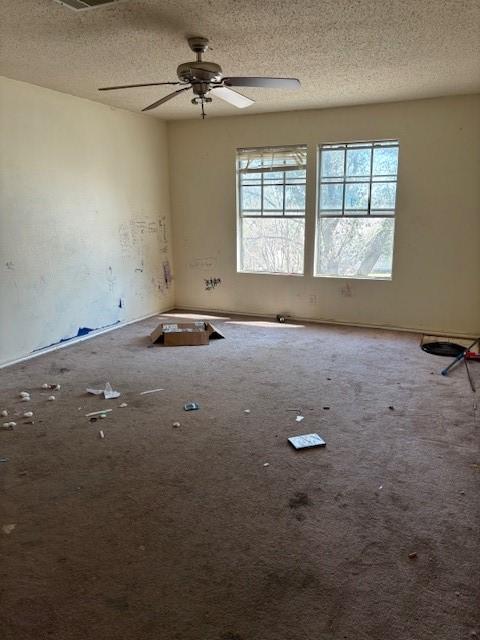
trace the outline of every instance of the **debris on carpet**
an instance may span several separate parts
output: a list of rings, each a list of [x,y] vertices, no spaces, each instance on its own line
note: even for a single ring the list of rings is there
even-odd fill
[[[310,434],[306,434],[297,436],[293,436],[288,438],[289,443],[296,449],[310,448],[315,447],[325,447],[326,443],[318,434],[314,433]]]
[[[113,390],[109,382],[107,382],[104,389],[98,389],[88,388],[86,389],[87,393],[94,395],[102,395],[103,393],[105,399],[113,399],[118,397],[122,394],[119,391]]]
[[[185,411],[191,411],[200,409],[200,407],[198,403],[194,402],[188,402],[183,407]]]
[[[9,535],[16,527],[16,524],[5,524],[3,525],[2,526],[2,530],[5,534]]]
[[[158,388],[156,389],[147,390],[139,393],[141,394],[139,395],[145,395],[154,393],[166,390],[163,388]]]
[[[105,409],[97,411],[96,411],[85,414],[85,417],[90,417],[108,413],[112,411],[112,409]]]

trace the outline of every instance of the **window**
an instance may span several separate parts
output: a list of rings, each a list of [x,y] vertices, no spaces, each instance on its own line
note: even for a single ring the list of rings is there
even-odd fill
[[[318,195],[315,276],[382,279],[391,279],[392,266],[399,141],[379,141],[356,143],[323,145],[319,147]]]
[[[238,211],[238,270],[244,272],[288,274],[303,274],[304,263],[305,207],[306,172],[307,146],[294,146],[257,149],[241,149],[237,151]]]

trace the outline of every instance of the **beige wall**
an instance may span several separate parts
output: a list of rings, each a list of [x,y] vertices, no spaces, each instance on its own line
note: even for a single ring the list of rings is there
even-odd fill
[[[95,329],[145,316],[174,306],[174,290],[165,285],[163,263],[172,261],[166,125],[157,120],[12,80],[0,79],[0,364],[76,335],[81,328]]]
[[[300,318],[458,334],[480,334],[480,96],[467,96],[359,107],[173,122],[168,125],[176,275],[176,305],[187,308],[273,314],[282,311]],[[396,230],[392,281],[369,281],[312,277],[314,248],[316,145],[322,142],[399,138],[400,144]],[[306,143],[309,149],[307,211],[306,274],[302,277],[294,276],[243,274],[236,272],[235,148]],[[205,291],[204,278],[220,277],[223,283],[213,291]]]
[[[299,318],[410,329],[451,334],[479,334],[480,326],[480,95],[350,108],[162,123],[151,117],[130,113],[12,80],[0,78],[0,365],[76,335],[81,328],[98,329],[177,307],[264,314],[286,312]],[[393,281],[370,281],[312,277],[314,247],[316,144],[326,142],[399,137],[400,161]],[[235,151],[239,147],[290,144],[309,144],[306,263],[305,277],[236,273]],[[164,282],[164,263],[172,264],[172,247],[175,254],[175,290]],[[204,278],[220,277],[223,283],[214,291],[205,291]],[[174,217],[173,248],[171,239],[169,177]]]

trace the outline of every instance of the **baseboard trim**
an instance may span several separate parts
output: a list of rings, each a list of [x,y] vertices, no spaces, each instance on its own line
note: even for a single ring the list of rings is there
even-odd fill
[[[84,341],[129,325],[175,310],[173,308],[169,308],[165,310],[152,313],[132,320],[117,323],[111,326],[89,332],[89,333],[83,336],[73,338],[67,341],[61,343],[46,347],[22,357],[0,364],[0,369],[14,365],[37,357],[61,349],[77,344]]]
[[[468,339],[474,339],[479,336],[471,334],[452,332],[438,329],[406,327],[402,326],[347,322],[328,319],[311,318],[307,317],[288,315],[287,317],[296,322],[305,322],[317,324],[321,324],[356,327],[361,328],[403,332],[418,334],[434,335],[440,337],[452,337]],[[198,311],[205,313],[229,315],[246,316],[271,320],[276,320],[276,316],[251,312],[227,310],[199,307],[194,308],[177,305],[171,311],[181,311],[194,313]]]
[[[85,335],[39,350],[22,357],[0,364],[1,369],[74,345],[84,341],[144,320],[164,314],[179,311],[194,313],[199,312],[207,314],[229,315],[259,318],[271,320],[276,320],[275,316],[267,314],[261,314],[253,312],[227,310],[202,307],[191,307],[176,305],[167,309],[158,311],[135,319],[123,322],[104,328],[92,331]],[[421,334],[443,337],[453,337],[467,339],[475,339],[478,335],[453,332],[438,329],[424,328],[417,328],[389,325],[380,325],[365,323],[356,323],[289,315],[293,321],[298,322],[344,326]]]

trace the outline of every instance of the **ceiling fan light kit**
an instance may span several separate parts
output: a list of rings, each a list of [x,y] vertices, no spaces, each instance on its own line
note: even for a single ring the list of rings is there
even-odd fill
[[[180,64],[177,69],[178,82],[158,82],[108,87],[102,87],[98,91],[108,91],[152,86],[171,85],[180,85],[180,88],[142,109],[142,111],[148,111],[156,108],[180,94],[191,89],[195,95],[191,100],[192,104],[201,106],[202,119],[205,115],[204,104],[212,102],[212,96],[217,97],[240,109],[250,106],[255,101],[230,88],[235,87],[296,89],[300,88],[300,80],[293,78],[254,77],[224,77],[221,66],[216,63],[205,61],[201,58],[208,48],[208,38],[196,36],[188,38],[188,43],[191,49],[196,55],[196,60]]]

